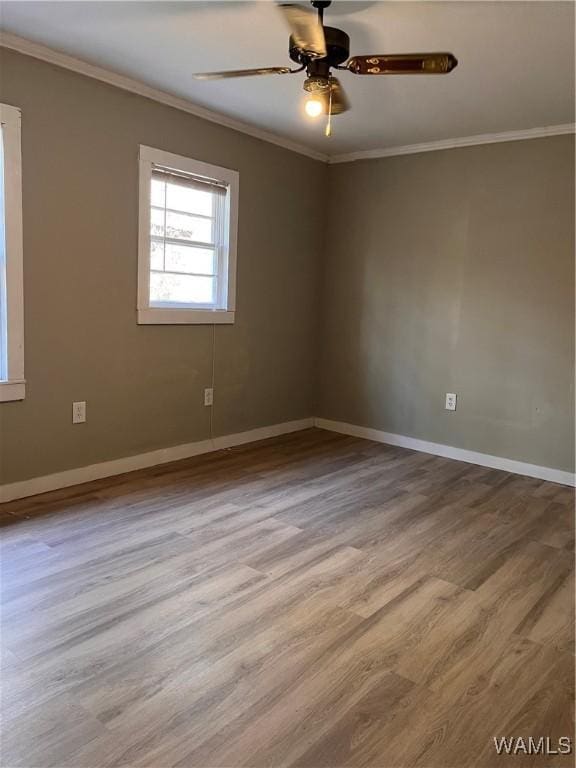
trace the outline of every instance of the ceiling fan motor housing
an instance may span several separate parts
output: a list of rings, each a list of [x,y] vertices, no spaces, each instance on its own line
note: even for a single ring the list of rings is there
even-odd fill
[[[343,63],[349,58],[350,42],[349,36],[343,31],[336,28],[325,26],[324,33],[326,42],[327,56],[321,59],[315,59],[309,56],[297,46],[292,36],[290,36],[289,47],[289,54],[291,59],[299,64],[304,64],[308,65],[317,64],[323,64],[322,68],[325,69],[336,66]],[[315,72],[308,72],[311,76]]]

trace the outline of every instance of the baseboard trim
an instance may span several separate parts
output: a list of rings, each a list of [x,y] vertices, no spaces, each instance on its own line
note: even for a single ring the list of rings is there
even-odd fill
[[[576,483],[576,477],[574,473],[436,443],[374,429],[322,418],[305,418],[214,438],[165,448],[145,453],[90,465],[0,486],[0,504],[11,501],[163,464],[310,428],[314,426],[326,430],[440,456],[574,487]]]
[[[415,438],[351,424],[322,418],[314,418],[314,425],[319,428],[390,445],[397,446],[495,469],[544,480],[568,486],[576,486],[576,477],[574,473],[482,453],[422,440]]]
[[[306,429],[314,426],[314,418],[305,418],[206,440],[173,446],[145,453],[90,465],[0,486],[0,503],[6,502],[121,474],[195,456]]]

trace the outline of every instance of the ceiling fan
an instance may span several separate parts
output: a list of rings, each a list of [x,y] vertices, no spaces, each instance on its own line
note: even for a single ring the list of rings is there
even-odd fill
[[[317,16],[313,11],[298,5],[281,2],[276,5],[290,27],[289,57],[300,66],[296,68],[284,67],[270,67],[194,74],[195,79],[208,80],[274,74],[292,74],[307,71],[303,87],[310,95],[305,104],[305,110],[310,117],[317,117],[321,114],[329,115],[326,135],[330,135],[330,117],[347,111],[350,107],[347,97],[338,79],[332,75],[331,69],[344,70],[358,75],[449,74],[459,63],[453,54],[447,52],[361,55],[349,58],[350,38],[343,30],[323,25],[324,9],[331,5],[331,0],[311,0],[311,4],[317,11]]]

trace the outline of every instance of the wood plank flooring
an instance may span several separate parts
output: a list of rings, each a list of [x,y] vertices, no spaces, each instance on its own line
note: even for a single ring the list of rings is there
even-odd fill
[[[290,767],[450,768],[539,765],[549,767],[573,765],[574,755],[496,755],[492,737],[550,737],[552,747],[560,736],[573,736],[574,624],[574,495],[566,487],[317,430],[307,431],[4,505],[2,515],[2,767],[143,768]]]

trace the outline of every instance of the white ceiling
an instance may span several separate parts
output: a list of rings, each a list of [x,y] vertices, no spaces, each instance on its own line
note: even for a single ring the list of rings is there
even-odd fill
[[[447,77],[362,77],[343,72],[339,75],[352,104],[351,111],[334,119],[332,138],[324,138],[322,121],[313,121],[303,114],[302,74],[217,81],[194,81],[191,72],[290,64],[287,53],[288,31],[272,2],[138,2],[18,2],[3,0],[0,6],[0,23],[3,29],[109,69],[327,154],[335,154],[569,123],[574,121],[574,3],[552,0],[414,2],[407,0],[392,2],[336,0],[326,12],[325,23],[345,30],[351,36],[351,54],[449,50],[459,58],[459,67]]]

